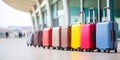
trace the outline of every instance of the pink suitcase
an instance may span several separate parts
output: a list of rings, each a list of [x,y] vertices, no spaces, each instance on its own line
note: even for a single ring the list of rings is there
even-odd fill
[[[71,46],[71,26],[65,26],[61,27],[61,49],[64,50],[65,49],[70,50]]]
[[[52,30],[52,45],[53,49],[57,49],[55,48],[60,49],[61,45],[61,39],[60,35],[61,37],[60,32],[61,32],[60,29],[62,28],[58,27],[54,27]]]

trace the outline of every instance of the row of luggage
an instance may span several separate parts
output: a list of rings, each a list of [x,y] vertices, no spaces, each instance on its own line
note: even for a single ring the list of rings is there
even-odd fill
[[[30,38],[27,44],[28,45],[39,46],[39,47],[42,46],[43,48],[47,47],[49,49],[51,47],[54,49],[65,50],[63,49],[69,50],[82,51],[86,51],[90,52],[96,50],[99,52],[104,51],[104,52],[108,52],[108,53],[112,50],[114,50],[114,52],[117,52],[118,43],[117,39],[118,24],[114,21],[108,20],[104,20],[104,22],[92,23],[90,22],[86,24],[82,23],[80,23],[74,24],[70,26],[68,25],[69,26],[56,27],[52,27],[46,28],[42,30],[37,31],[33,34],[31,36],[31,40]],[[89,16],[92,10],[94,12],[93,8],[89,10]],[[108,8],[103,9],[106,10],[110,8]],[[106,18],[111,18],[109,17],[108,17]]]
[[[60,49],[64,50],[64,49],[68,50],[72,50],[87,51],[93,51],[97,49],[97,50],[99,53],[102,49],[105,53],[107,51],[109,54],[110,50],[115,50],[113,51],[117,52],[117,32],[118,28],[117,28],[118,26],[116,22],[106,21],[107,22],[96,23],[98,24],[93,23],[85,24],[75,24],[71,26],[57,27],[51,28],[53,27],[47,28],[46,28],[43,30],[36,31],[34,34],[31,34],[31,38],[29,40],[27,44],[29,45],[38,46],[40,47],[41,45],[44,49],[45,47],[49,48],[52,47],[54,49]]]

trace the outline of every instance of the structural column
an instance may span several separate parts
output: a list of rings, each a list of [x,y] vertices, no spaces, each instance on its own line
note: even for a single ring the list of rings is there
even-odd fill
[[[34,27],[35,29],[34,24],[32,14],[30,14],[31,18],[32,28],[31,30],[33,31],[30,32],[34,33],[35,30]]]
[[[105,1],[107,2],[107,19],[111,21],[114,21],[114,0],[109,0]]]
[[[33,14],[34,16],[33,17],[35,24],[35,31],[39,30],[38,29],[37,19],[36,16],[35,9],[36,8],[32,7]]]
[[[39,21],[40,29],[43,29],[43,20],[42,13],[41,9],[40,2],[39,0],[36,0],[38,10],[39,14]]]
[[[50,4],[49,0],[45,0],[46,4],[47,14],[47,22],[50,22],[46,24],[48,25],[46,26],[51,27],[52,25],[52,16],[51,11]]]
[[[65,25],[69,25],[70,23],[69,11],[68,0],[62,0],[63,4],[64,12],[65,24]]]

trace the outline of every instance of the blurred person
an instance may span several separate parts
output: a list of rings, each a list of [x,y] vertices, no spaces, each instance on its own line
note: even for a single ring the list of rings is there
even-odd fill
[[[9,37],[9,33],[7,32],[5,32],[6,39],[7,38]]]

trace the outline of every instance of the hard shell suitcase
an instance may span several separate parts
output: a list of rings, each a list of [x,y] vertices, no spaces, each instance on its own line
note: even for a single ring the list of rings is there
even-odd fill
[[[90,15],[91,17],[90,13],[93,12],[93,16],[94,18],[95,14],[94,11],[95,13],[95,9],[94,8],[90,8],[89,11],[89,19],[90,17],[88,24],[83,24],[81,30],[81,49],[84,50],[88,51],[89,52],[95,50],[96,46],[96,28],[95,19],[93,18],[92,19],[94,22],[92,23],[90,22],[91,18]]]
[[[33,39],[34,35],[35,34],[31,33],[27,40],[27,46],[32,46],[33,44]]]
[[[39,45],[39,31],[36,31],[34,34],[33,42],[33,46],[35,46],[35,47]]]
[[[104,50],[105,53],[106,51],[106,49],[109,54],[110,50],[115,50],[113,51],[117,52],[117,43],[118,45],[117,36],[118,24],[115,22],[107,21],[109,22],[105,22],[97,23],[96,32],[96,46],[98,50],[99,53],[100,50]]]
[[[69,50],[71,46],[71,26],[64,26],[62,27],[61,28],[61,47],[62,49],[67,48],[65,49]]]
[[[61,43],[61,36],[60,38],[61,34],[60,36],[61,28],[62,27],[54,27],[52,30],[52,45],[53,49],[57,49],[56,48],[60,49]]]
[[[44,45],[41,43],[43,43],[42,39],[43,41],[42,37],[43,39],[43,31],[41,30],[39,30],[38,42],[39,44],[38,43],[39,47],[42,46]]]
[[[95,45],[96,41],[96,24],[92,23],[88,24],[86,24],[82,25],[81,32],[81,49],[85,50],[92,51],[96,48],[96,43]]]
[[[51,27],[49,28],[45,28],[43,31],[43,46],[44,48],[47,47],[49,48],[52,47],[52,28]]]
[[[76,25],[72,25],[71,38],[71,48],[74,49],[79,49],[81,46],[80,47],[81,43],[80,45],[81,41],[80,43],[81,39],[81,28],[82,24],[74,24]]]

